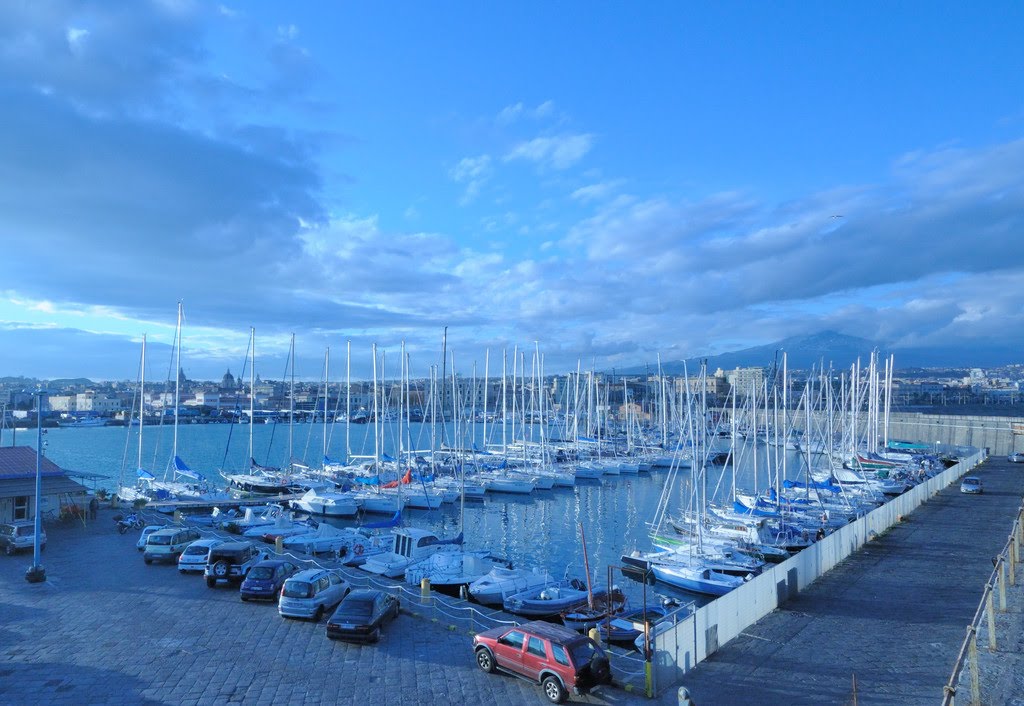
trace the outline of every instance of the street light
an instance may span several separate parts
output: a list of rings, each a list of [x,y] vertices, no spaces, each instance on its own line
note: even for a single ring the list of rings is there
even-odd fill
[[[42,413],[43,390],[36,391],[37,399],[37,447],[35,493],[35,504],[34,511],[35,515],[33,564],[26,573],[25,578],[29,583],[39,583],[45,581],[45,570],[40,564],[41,515],[40,510],[42,442],[42,427],[41,423]]]

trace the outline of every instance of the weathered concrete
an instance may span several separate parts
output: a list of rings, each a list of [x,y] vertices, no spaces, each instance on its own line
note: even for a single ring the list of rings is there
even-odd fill
[[[1015,451],[1024,451],[1024,419],[1016,417],[1003,417],[972,415],[955,415],[908,413],[893,413],[890,418],[890,438],[922,440],[928,443],[937,442],[943,446],[971,446],[990,449],[990,454],[1005,456]]]
[[[22,578],[32,556],[0,557],[0,704],[122,704],[126,703],[219,704],[235,702],[250,704],[424,704],[547,703],[539,687],[514,677],[482,674],[472,659],[469,635],[405,613],[387,628],[379,645],[360,646],[326,640],[324,624],[281,619],[273,604],[241,603],[236,589],[208,589],[200,576],[181,576],[172,565],[145,566],[135,547],[136,533],[120,536],[114,530],[111,511],[105,509],[93,525],[48,525],[48,545],[43,556],[48,581],[32,586]],[[612,687],[585,698],[573,697],[573,701],[598,704],[641,704],[647,699]]]
[[[698,704],[845,704],[851,702],[856,674],[858,704],[937,704],[992,567],[991,559],[1002,549],[1024,492],[1024,469],[996,456],[970,473],[982,477],[986,492],[981,496],[962,495],[957,483],[939,493],[887,533],[874,540],[779,609],[730,642],[682,679]],[[674,695],[665,695],[660,702],[674,704]]]

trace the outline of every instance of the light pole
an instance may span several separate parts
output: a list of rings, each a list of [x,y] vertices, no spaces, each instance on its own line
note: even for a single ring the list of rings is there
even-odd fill
[[[39,583],[45,581],[45,570],[40,564],[40,542],[42,527],[40,510],[41,482],[42,436],[42,428],[41,423],[42,413],[43,391],[39,389],[36,393],[37,399],[36,409],[37,413],[37,447],[34,514],[35,512],[33,564],[26,573],[25,579],[31,583]]]

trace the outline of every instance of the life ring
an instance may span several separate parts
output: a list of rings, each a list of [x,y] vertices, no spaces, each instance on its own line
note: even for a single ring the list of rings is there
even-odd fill
[[[353,551],[355,555],[362,555],[364,551],[364,547],[360,544],[356,544],[353,548]]]

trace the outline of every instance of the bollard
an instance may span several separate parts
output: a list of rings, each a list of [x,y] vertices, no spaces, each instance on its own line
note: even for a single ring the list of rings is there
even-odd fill
[[[994,652],[997,648],[995,628],[994,605],[992,592],[990,588],[987,594],[986,601],[986,608],[988,627],[989,637],[988,641],[989,645],[989,650]]]
[[[999,611],[1005,613],[1007,609],[1006,606],[1005,571],[1005,562],[1000,559],[999,566],[998,580],[999,594]]]
[[[283,553],[283,536],[279,536],[275,538],[275,549],[278,554]]]
[[[601,641],[600,634],[597,628],[593,627],[588,631],[588,635],[596,644],[601,645]]]
[[[686,687],[679,687],[677,693],[678,706],[696,706],[696,703],[695,703]]]
[[[972,625],[967,629],[970,635],[969,642],[969,653],[971,692],[971,704],[981,704],[980,687],[980,677],[978,661],[977,642],[976,632]]]
[[[420,583],[421,591],[421,600],[424,605],[430,605],[430,581],[428,577],[422,578]]]

